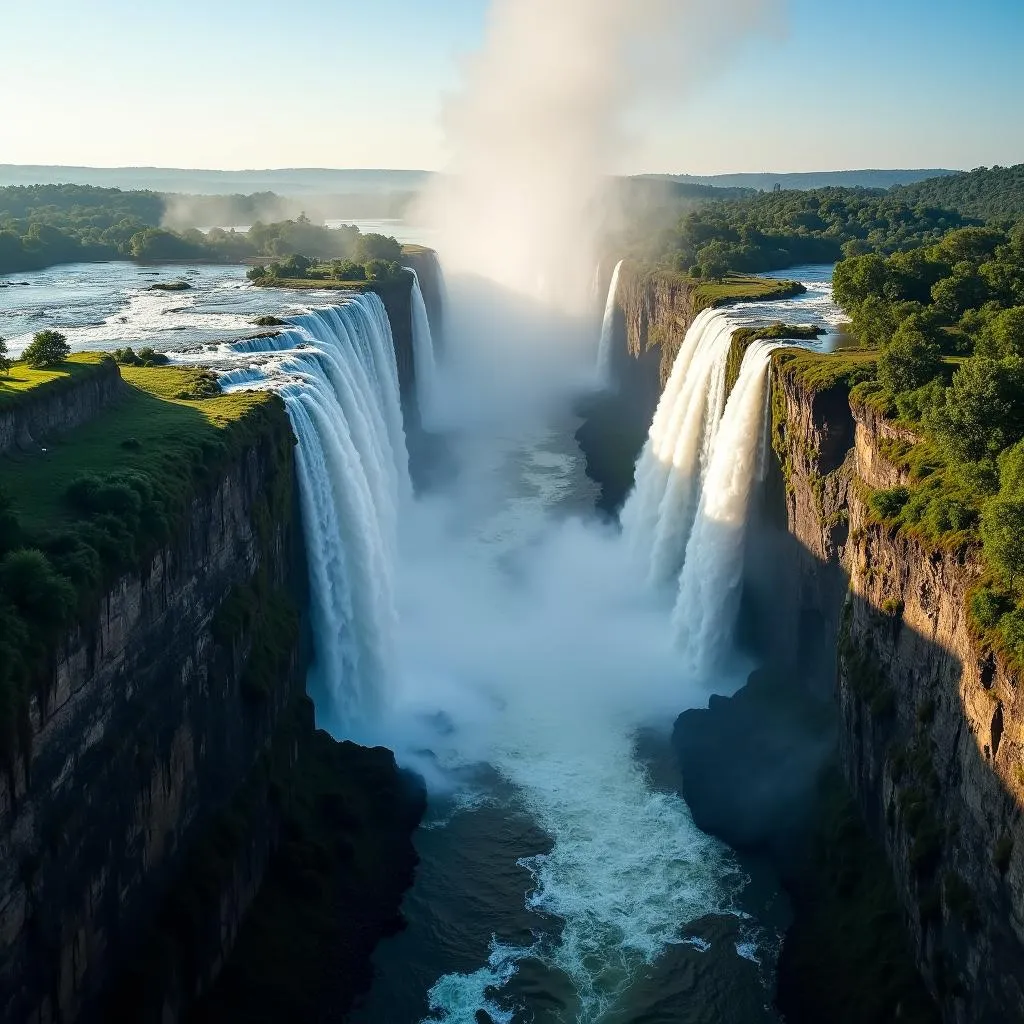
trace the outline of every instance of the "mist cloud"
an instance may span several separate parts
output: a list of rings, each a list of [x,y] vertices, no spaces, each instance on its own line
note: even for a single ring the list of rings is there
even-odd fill
[[[738,37],[768,24],[767,15],[779,5],[776,0],[497,0],[491,6],[484,46],[466,65],[464,87],[446,109],[445,130],[452,157],[451,174],[435,181],[425,197],[422,216],[438,226],[438,246],[449,270],[478,272],[516,291],[568,308],[581,308],[587,299],[602,222],[607,176],[615,171],[630,140],[630,115],[662,99],[677,107],[696,78],[709,72]]]

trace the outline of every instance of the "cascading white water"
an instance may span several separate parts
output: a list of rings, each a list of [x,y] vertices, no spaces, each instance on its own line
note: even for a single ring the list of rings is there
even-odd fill
[[[620,260],[616,265],[613,272],[610,284],[603,317],[598,353],[598,379],[603,384],[609,384],[611,380],[611,359],[612,355],[616,304],[620,274],[624,261]]]
[[[725,395],[725,369],[734,323],[720,311],[707,310],[698,315],[688,331],[674,363],[670,377],[657,409],[648,438],[637,464],[635,486],[620,516],[625,536],[652,583],[662,583],[675,579],[680,569],[699,500],[701,483],[720,423]]]
[[[399,510],[412,496],[393,339],[387,314],[378,296],[369,294],[291,318],[287,329],[272,337],[245,340],[230,347],[239,355],[263,354],[269,358],[221,374],[224,389],[264,387],[276,389],[283,398],[299,443],[296,453],[309,572],[315,653],[311,684],[318,697],[318,714],[331,729],[350,735],[378,716],[389,703],[396,616],[394,585]]]
[[[429,431],[435,424],[437,412],[437,379],[436,356],[431,327],[417,272],[412,268],[405,268],[413,274],[414,281],[411,298],[412,308],[412,333],[416,394],[422,426]]]
[[[685,668],[691,678],[708,678],[718,665],[724,651],[731,649],[742,584],[744,549],[750,500],[755,482],[761,478],[764,459],[767,378],[771,354],[779,345],[756,341],[746,351],[736,383],[726,405],[703,483],[699,508],[686,548],[672,624],[685,660]]]

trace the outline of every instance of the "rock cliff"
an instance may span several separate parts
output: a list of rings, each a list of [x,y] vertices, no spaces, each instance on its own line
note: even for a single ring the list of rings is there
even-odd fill
[[[804,384],[781,363],[774,366],[775,440],[784,479],[787,528],[806,554],[800,608],[822,626],[838,653],[836,688],[839,711],[839,749],[843,772],[871,829],[885,846],[917,963],[947,1022],[954,1024],[1024,1019],[1024,905],[1022,724],[1024,714],[1016,675],[974,638],[966,614],[967,595],[983,571],[974,549],[934,547],[872,519],[864,488],[888,488],[902,482],[901,470],[886,458],[887,443],[905,433],[868,409],[853,407],[842,384],[822,392]],[[848,595],[835,585],[848,579]]]
[[[304,686],[304,661],[299,644],[297,601],[305,589],[301,546],[292,507],[291,430],[281,407],[276,435],[260,438],[213,486],[197,494],[175,539],[107,592],[96,611],[64,638],[52,661],[52,678],[31,707],[31,753],[0,779],[0,937],[4,952],[0,976],[0,1002],[5,1020],[70,1020],[89,1012],[113,965],[125,960],[195,839],[242,784]],[[231,933],[259,879],[271,840],[264,829],[225,904],[225,932]],[[280,645],[270,654],[259,632],[266,601],[288,613],[289,624],[275,627]],[[242,626],[227,628],[221,613],[228,601],[246,595],[256,608]],[[256,687],[253,658],[274,658],[272,682],[263,690]]]
[[[302,907],[310,892],[323,913],[322,893],[337,893],[319,933],[333,963],[303,988],[318,992],[343,968],[354,980],[331,1000],[343,1006],[366,980],[373,945],[393,924],[416,857],[409,839],[423,809],[418,784],[398,771],[391,753],[338,744],[314,730],[312,707],[306,695],[308,578],[297,504],[293,434],[282,402],[273,397],[260,425],[216,473],[197,478],[191,501],[165,543],[114,582],[57,643],[31,705],[22,753],[0,777],[0,1019],[13,1022],[128,1021],[141,1024],[203,1018],[197,1002],[225,972],[235,978],[246,971],[244,951],[232,953],[269,885],[290,886],[288,906]],[[219,1019],[238,1019],[245,990],[218,986]],[[289,915],[271,911],[273,933],[295,946],[296,925]],[[281,956],[258,971],[268,984],[291,985]]]

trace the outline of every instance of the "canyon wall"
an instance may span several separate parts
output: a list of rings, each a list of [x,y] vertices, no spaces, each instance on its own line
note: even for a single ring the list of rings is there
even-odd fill
[[[238,451],[215,473],[196,479],[192,496],[163,546],[149,552],[79,614],[77,624],[55,643],[21,729],[20,751],[0,774],[0,1019],[13,1022],[125,1021],[168,1024],[181,1020],[238,1019],[252,991],[273,999],[297,985],[314,1000],[330,987],[330,1004],[345,1007],[370,980],[370,956],[378,938],[396,928],[398,908],[416,860],[410,837],[423,811],[422,784],[398,770],[391,752],[337,743],[316,730],[305,684],[311,645],[306,618],[308,575],[298,507],[293,433],[282,401],[268,396],[268,407]],[[54,408],[31,421],[75,426],[70,402],[96,413],[124,387],[116,365],[107,361],[83,386],[54,392]],[[316,974],[278,953],[268,966],[253,930],[271,933],[291,947],[312,931],[328,962]],[[288,891],[287,906],[307,914],[311,902],[322,916],[313,924],[281,911],[281,890]],[[263,987],[238,982],[255,963]],[[117,430],[116,408],[103,420]]]
[[[888,441],[906,434],[867,408],[852,407],[844,385],[818,392],[777,361],[773,373],[775,447],[780,456],[788,531],[805,553],[799,609],[805,619],[818,623],[838,653],[836,688],[839,711],[839,752],[844,774],[871,829],[885,847],[919,968],[946,1021],[957,1024],[1024,1019],[1024,862],[1019,853],[1024,842],[1022,749],[1024,713],[1015,674],[976,641],[966,615],[967,594],[983,573],[977,551],[967,546],[941,548],[876,521],[870,514],[864,488],[889,488],[902,482],[902,471],[885,456]],[[834,581],[848,578],[849,594],[842,598]]]
[[[695,286],[678,275],[643,271],[627,261],[621,270],[614,314],[611,374],[615,386],[606,393],[591,396],[581,403],[579,411],[584,421],[575,436],[587,460],[587,473],[600,487],[599,507],[609,514],[619,509],[632,486],[635,462],[643,446],[661,394],[687,330],[700,309]]]
[[[0,778],[0,938],[4,952],[0,978],[0,1005],[6,1020],[69,1020],[89,1015],[113,965],[125,962],[192,844],[239,789],[304,691],[305,664],[298,625],[305,585],[300,535],[293,509],[292,434],[282,406],[273,433],[254,442],[216,482],[196,495],[173,541],[119,580],[52,654],[49,676],[32,703],[30,751]],[[272,843],[270,828],[253,829],[230,892],[224,892],[223,933],[231,935],[258,884]],[[288,620],[273,624],[275,647],[269,649],[265,633],[271,606]]]
[[[1021,806],[1024,799],[1024,711],[1014,673],[972,636],[965,609],[968,592],[982,574],[976,550],[933,547],[872,520],[865,489],[894,487],[906,480],[884,453],[908,434],[869,409],[852,406],[846,386],[813,387],[777,357],[771,371],[772,437],[777,458],[752,517],[741,629],[744,642],[763,655],[763,668],[737,697],[682,716],[675,730],[685,792],[698,824],[745,851],[767,851],[791,894],[796,914],[780,963],[780,1005],[793,1021],[818,1021],[825,1007],[834,1019],[860,1020],[856,1009],[872,1002],[871,984],[885,989],[874,1004],[909,1020],[931,1020],[934,1012],[902,965],[905,948],[947,1024],[1024,1019],[1024,866]],[[609,512],[621,505],[632,483],[632,469],[678,347],[701,304],[693,289],[661,275],[637,275],[626,265],[620,282],[613,361],[615,391],[584,403],[579,439]],[[844,781],[820,797],[819,772],[837,757]],[[850,789],[871,838],[856,838],[862,826],[836,811]],[[875,865],[868,870],[841,861],[848,849]]]

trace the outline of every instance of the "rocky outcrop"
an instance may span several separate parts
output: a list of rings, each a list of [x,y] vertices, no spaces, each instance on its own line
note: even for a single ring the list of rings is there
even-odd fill
[[[1024,711],[1016,675],[973,636],[966,613],[967,595],[982,573],[976,551],[968,547],[941,548],[878,522],[870,514],[863,488],[888,488],[904,481],[904,473],[885,456],[894,439],[909,440],[906,434],[869,409],[852,408],[844,387],[816,393],[777,364],[774,370],[776,448],[781,458],[787,528],[806,554],[801,609],[813,614],[836,644],[840,758],[846,778],[874,835],[884,844],[920,971],[949,1024],[1024,1019],[1024,822],[1020,809],[1024,800]],[[833,581],[849,579],[849,594],[841,598]]]
[[[102,1018],[97,999],[116,967],[127,960],[199,838],[240,790],[304,690],[305,665],[299,638],[297,604],[305,590],[305,572],[293,502],[292,435],[282,406],[274,435],[256,439],[217,481],[196,495],[173,541],[117,582],[53,654],[51,678],[32,704],[29,754],[0,779],[0,1014],[12,1022]],[[216,900],[219,943],[225,951],[261,878],[274,836],[266,823],[245,829]],[[213,956],[184,981],[183,991],[192,992],[218,964]],[[115,366],[97,388],[119,380]],[[269,622],[271,610],[289,620]]]
[[[118,400],[126,387],[115,362],[111,358],[93,363],[75,363],[73,374],[53,380],[14,397],[0,409],[0,455],[16,450],[36,451],[42,441],[73,429],[94,418],[102,409]]]

